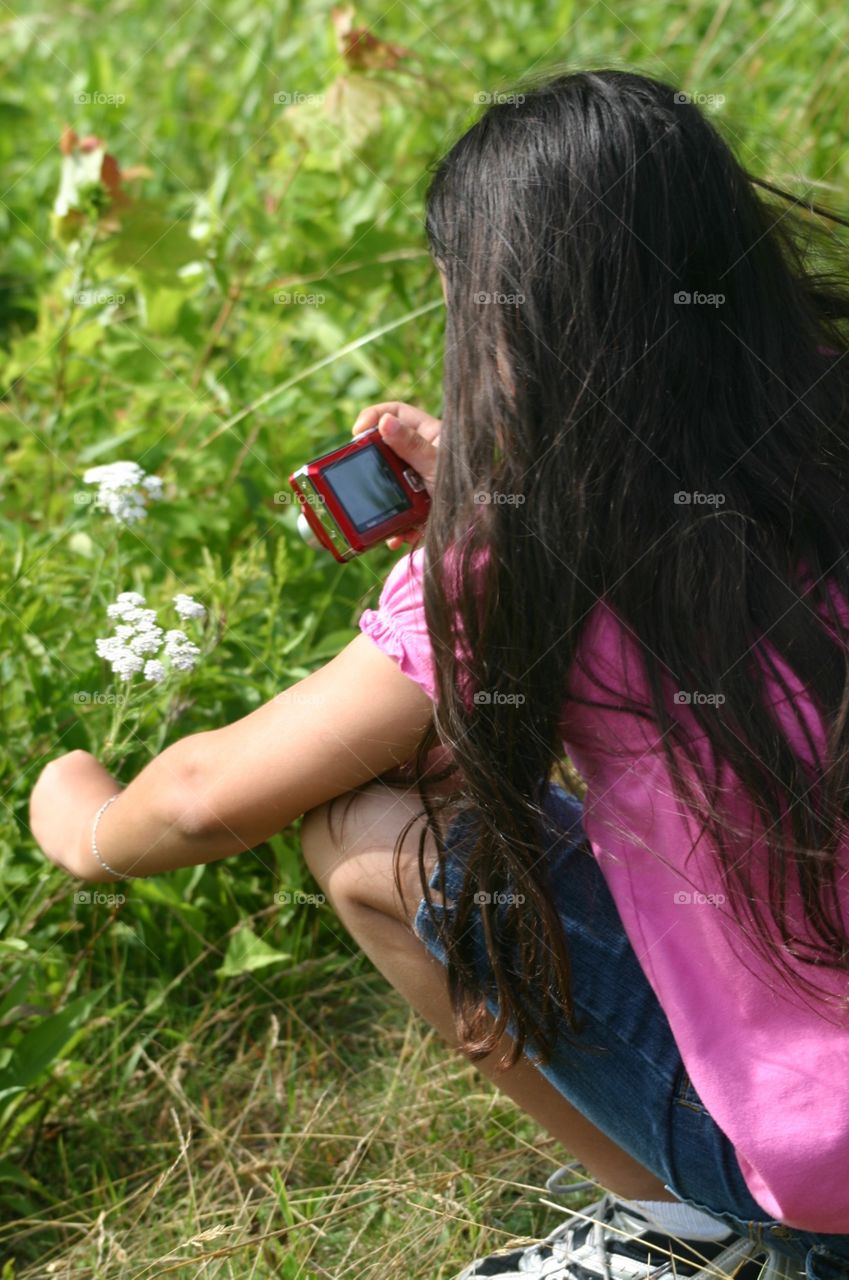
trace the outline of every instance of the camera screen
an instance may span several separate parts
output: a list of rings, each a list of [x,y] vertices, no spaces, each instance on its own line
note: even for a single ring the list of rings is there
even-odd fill
[[[358,532],[362,533],[413,506],[380,450],[371,444],[322,469],[322,474]]]

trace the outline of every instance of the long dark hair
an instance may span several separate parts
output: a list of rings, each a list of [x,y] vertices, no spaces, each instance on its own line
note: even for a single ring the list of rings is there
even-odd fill
[[[780,970],[825,965],[849,972],[849,944],[837,893],[837,852],[847,814],[849,677],[846,635],[827,585],[849,597],[849,364],[846,359],[849,289],[823,217],[844,220],[747,174],[699,105],[669,85],[622,69],[558,74],[496,100],[435,167],[427,195],[425,232],[447,285],[443,420],[433,504],[424,539],[424,602],[438,678],[434,723],[416,758],[420,779],[435,741],[452,751],[456,794],[424,804],[443,873],[442,804],[474,810],[476,828],[453,918],[434,918],[448,954],[448,981],[460,1047],[473,1061],[492,1053],[506,1028],[515,1035],[504,1069],[531,1047],[543,1062],[564,1026],[576,1031],[567,944],[547,890],[541,798],[563,753],[558,731],[568,679],[587,619],[602,597],[629,629],[643,660],[652,704],[620,706],[655,723],[674,785],[711,840],[736,917]],[[826,752],[818,754],[807,722],[794,711],[816,767],[797,757],[763,695],[767,670],[792,697],[785,676],[759,647],[765,640],[807,687],[826,725]],[[729,767],[763,823],[768,894],[762,903],[721,801]],[[721,691],[725,704],[688,707],[709,742],[716,768],[709,777],[689,748],[671,690]],[[472,911],[481,910],[499,1017],[490,1031],[471,949]],[[675,502],[681,492],[722,493],[721,506]],[[801,898],[810,934],[803,942],[789,915]],[[813,589],[800,603],[799,562],[812,572]],[[499,891],[524,899],[520,906],[499,906]],[[681,765],[689,758],[700,784],[691,787]],[[834,635],[814,614],[821,607]]]

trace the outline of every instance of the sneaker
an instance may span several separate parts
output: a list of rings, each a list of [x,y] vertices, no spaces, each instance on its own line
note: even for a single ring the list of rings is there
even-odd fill
[[[690,1241],[669,1236],[652,1228],[649,1222],[608,1193],[593,1205],[570,1213],[568,1218],[542,1240],[531,1245],[477,1259],[467,1266],[454,1280],[498,1277],[502,1280],[646,1280],[726,1280],[793,1280],[806,1274],[788,1258],[729,1231],[728,1235],[717,1241]],[[563,1184],[563,1175],[575,1167],[570,1165],[556,1172],[547,1181],[548,1190],[559,1196],[596,1186],[590,1182]]]

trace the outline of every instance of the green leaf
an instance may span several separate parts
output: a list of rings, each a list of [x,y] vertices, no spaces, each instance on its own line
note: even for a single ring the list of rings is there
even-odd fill
[[[8,1159],[0,1159],[0,1182],[11,1182],[43,1194],[49,1199],[52,1198],[44,1185],[15,1163]]]
[[[23,1002],[30,985],[29,975],[25,974],[17,979],[0,1004],[0,1021],[18,1004]]]
[[[0,1096],[7,1090],[17,1090],[29,1084],[46,1070],[61,1054],[75,1034],[87,1020],[94,1006],[101,998],[106,988],[102,988],[77,999],[60,1012],[43,1018],[34,1029],[24,1035],[15,1047],[12,1061],[0,1074]]]
[[[120,213],[121,228],[104,247],[102,257],[117,266],[138,271],[143,279],[149,280],[153,277],[172,281],[179,268],[204,255],[190,233],[190,209],[180,218],[160,210],[152,201],[139,201]]]
[[[354,639],[357,632],[350,627],[325,634],[319,644],[309,652],[304,661],[310,662],[335,656],[338,652]]]
[[[79,451],[78,456],[79,463],[83,464],[116,450],[121,445],[137,436],[144,428],[143,424],[139,424],[125,431],[100,440],[93,444]]]
[[[145,294],[146,320],[148,328],[157,333],[171,333],[177,328],[181,310],[193,290],[193,282],[189,282],[189,287],[168,287],[162,286],[148,290]]]
[[[222,978],[232,977],[266,967],[273,964],[292,960],[291,954],[278,951],[255,935],[250,928],[244,927],[230,939],[224,962],[216,972]]]
[[[133,897],[159,905],[169,907],[179,912],[200,929],[204,922],[204,912],[187,900],[185,891],[181,890],[171,881],[160,878],[154,879],[139,879],[133,887]]]

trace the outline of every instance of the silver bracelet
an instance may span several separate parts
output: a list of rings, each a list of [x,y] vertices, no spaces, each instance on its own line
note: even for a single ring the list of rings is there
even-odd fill
[[[104,869],[112,875],[122,879],[128,879],[133,878],[120,872],[116,871],[107,865],[102,858],[97,848],[96,837],[96,833],[98,825],[103,814],[106,810],[122,793],[119,791],[105,801],[100,807],[95,815],[92,825],[91,838],[91,850],[93,855]]]

